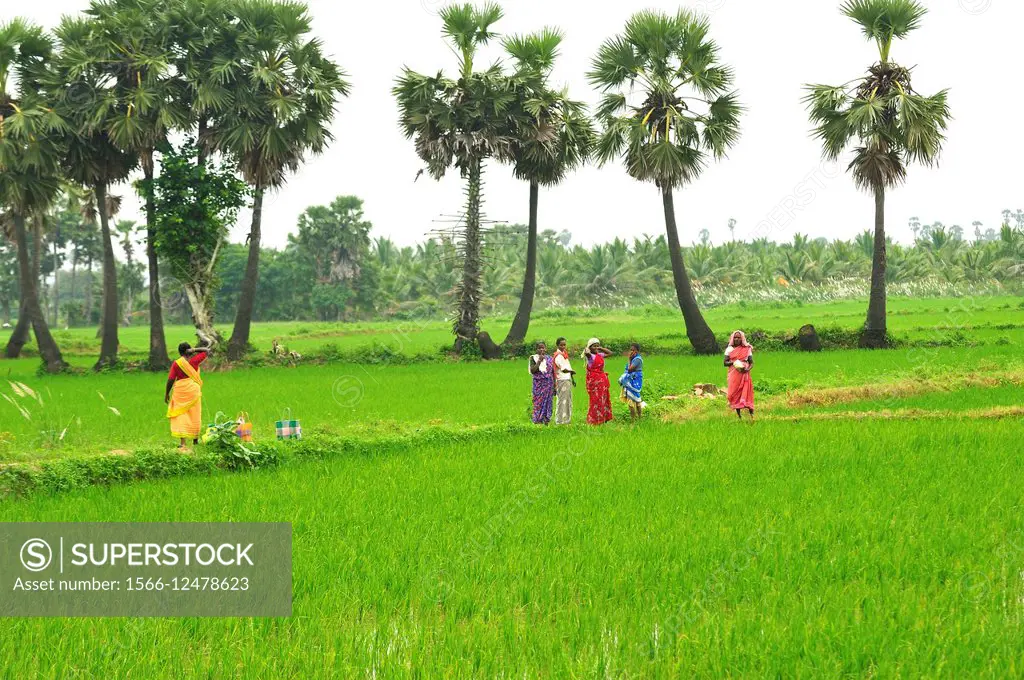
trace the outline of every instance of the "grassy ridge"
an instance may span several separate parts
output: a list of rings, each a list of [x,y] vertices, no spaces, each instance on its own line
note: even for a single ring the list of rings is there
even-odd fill
[[[79,673],[124,677],[213,676],[312,677],[330,673],[384,676],[551,676],[695,677],[827,675],[1002,677],[1018,674],[1024,531],[1017,509],[1024,499],[1024,462],[1006,453],[1005,444],[1024,435],[1020,422],[890,423],[864,437],[864,423],[760,423],[753,429],[724,420],[678,425],[649,424],[640,430],[561,431],[448,443],[439,440],[399,455],[346,456],[267,472],[79,491],[60,497],[37,497],[0,507],[0,520],[77,520],[292,521],[295,533],[295,615],[289,620],[7,620],[0,622],[0,652],[15,677],[55,677],[73,666]]]
[[[219,411],[232,419],[242,410],[249,412],[258,439],[274,438],[274,422],[287,408],[308,427],[319,426],[341,429],[364,423],[482,424],[527,422],[530,406],[530,379],[523,362],[418,364],[405,366],[338,364],[206,373],[204,390],[204,417],[211,422]],[[99,376],[63,376],[48,378],[20,377],[39,394],[44,403],[15,398],[11,387],[0,384],[0,391],[21,403],[31,416],[25,419],[10,403],[0,401],[0,461],[20,461],[157,446],[169,443],[163,400],[164,377],[141,373],[116,373]],[[838,351],[814,355],[766,352],[757,355],[755,386],[761,396],[777,395],[794,388],[856,384],[917,377],[976,367],[997,371],[1019,353],[1014,346],[971,347],[899,350],[886,352]],[[648,395],[686,394],[695,383],[725,383],[720,358],[650,356],[646,365]],[[586,394],[581,382],[575,393],[574,417],[581,420],[586,414]],[[608,371],[616,377],[626,358],[610,359]],[[615,403],[617,417],[626,418],[625,406]]]

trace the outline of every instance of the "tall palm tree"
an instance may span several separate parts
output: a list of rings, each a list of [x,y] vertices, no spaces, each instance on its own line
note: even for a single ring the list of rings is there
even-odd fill
[[[167,0],[162,18],[171,49],[171,62],[177,87],[172,91],[179,100],[176,105],[189,114],[187,128],[197,139],[198,165],[204,165],[212,150],[209,134],[211,118],[228,110],[234,99],[235,83],[240,66],[233,57],[241,28],[236,16],[236,0]]]
[[[186,87],[182,77],[171,68],[173,43],[166,8],[167,0],[94,0],[89,12],[101,26],[101,33],[118,46],[109,56],[105,68],[117,84],[115,95],[119,99],[118,115],[111,120],[109,131],[111,141],[119,147],[138,155],[144,178],[138,186],[145,203],[148,269],[150,338],[148,366],[151,370],[165,370],[170,364],[167,350],[161,301],[159,263],[154,247],[156,223],[156,213],[152,190],[155,167],[154,157],[157,149],[166,147],[168,131],[189,128],[189,113],[184,104]]]
[[[21,315],[26,315],[32,326],[40,353],[49,372],[59,372],[66,367],[59,349],[49,330],[38,296],[38,278],[30,261],[26,220],[39,219],[59,194],[61,147],[66,126],[45,96],[42,82],[53,55],[53,41],[39,28],[16,19],[0,26],[0,208],[6,212],[16,244],[22,305]],[[11,337],[16,347],[8,346],[8,356],[17,356],[26,339],[22,337]]]
[[[324,55],[321,41],[309,37],[311,22],[306,5],[279,0],[241,0],[236,7],[240,30],[235,48],[232,99],[228,107],[216,115],[210,130],[210,146],[236,159],[241,174],[254,191],[247,263],[228,353],[229,359],[238,360],[247,351],[258,282],[263,202],[266,190],[283,186],[289,172],[296,171],[308,153],[320,154],[332,139],[329,127],[338,98],[349,94],[349,85],[339,67]]]
[[[393,89],[399,108],[401,125],[406,137],[415,139],[416,152],[426,165],[427,172],[436,179],[442,178],[450,168],[455,167],[466,181],[466,201],[461,248],[462,273],[457,292],[457,314],[452,328],[456,336],[455,351],[477,342],[482,294],[482,236],[481,232],[482,180],[484,162],[491,157],[500,161],[511,160],[517,132],[514,109],[518,98],[515,85],[496,64],[482,71],[474,68],[478,50],[496,36],[491,27],[502,17],[502,8],[492,3],[478,7],[463,3],[441,9],[442,32],[459,59],[459,76],[453,80],[441,72],[428,76],[405,68]]]
[[[605,94],[596,115],[604,127],[597,146],[597,156],[602,164],[622,156],[628,173],[637,180],[654,183],[661,191],[668,243],[676,294],[691,345],[698,354],[716,354],[720,346],[700,311],[687,273],[676,223],[673,191],[694,181],[706,167],[709,157],[722,158],[739,136],[739,119],[742,109],[732,88],[733,70],[719,62],[719,48],[709,36],[710,26],[706,18],[683,9],[674,15],[651,11],[638,12],[628,21],[624,33],[605,42],[599,50],[588,79]]]
[[[529,213],[528,240],[524,281],[518,309],[503,345],[510,347],[522,345],[528,331],[536,287],[539,186],[550,186],[560,183],[568,173],[582,165],[590,155],[595,139],[595,131],[582,103],[569,99],[567,90],[553,90],[547,83],[563,37],[558,30],[548,28],[527,36],[511,36],[504,41],[505,48],[516,64],[516,75],[521,81],[520,91],[524,113],[514,149],[514,170],[516,177],[529,183]]]
[[[110,66],[119,58],[120,48],[97,19],[64,17],[55,32],[61,49],[59,57],[54,61],[53,78],[49,85],[56,93],[57,110],[69,124],[63,170],[67,178],[93,190],[100,226],[103,255],[103,295],[100,356],[95,366],[96,370],[115,365],[118,360],[118,328],[119,320],[116,264],[112,240],[108,199],[110,187],[126,179],[138,163],[137,155],[121,148],[112,140],[111,131],[125,116],[132,104],[120,96],[124,76]]]
[[[868,312],[860,343],[863,348],[887,347],[885,198],[887,189],[900,185],[905,180],[908,164],[915,161],[927,165],[935,164],[940,152],[950,114],[946,90],[924,97],[913,90],[910,70],[890,60],[890,52],[894,39],[905,37],[919,26],[927,11],[924,6],[913,0],[848,0],[842,7],[842,12],[861,26],[866,37],[877,44],[880,60],[870,67],[866,75],[840,86],[810,85],[805,101],[808,106],[815,136],[822,141],[825,158],[836,161],[852,142],[857,144],[849,168],[857,187],[873,194],[875,205],[872,272]]]

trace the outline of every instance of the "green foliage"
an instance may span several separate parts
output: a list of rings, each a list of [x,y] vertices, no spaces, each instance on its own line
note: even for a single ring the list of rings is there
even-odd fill
[[[603,127],[597,146],[597,156],[602,165],[622,156],[628,173],[637,180],[654,182],[660,188],[678,187],[690,183],[701,174],[710,157],[722,158],[739,137],[739,119],[742,109],[736,93],[732,90],[733,70],[719,61],[719,46],[709,37],[710,25],[706,17],[681,9],[675,15],[654,11],[639,11],[629,19],[624,33],[606,41],[599,49],[587,78],[604,94],[596,114]]]
[[[276,462],[276,455],[265,453],[241,440],[236,433],[237,424],[234,420],[226,422],[217,422],[208,426],[202,435],[201,442],[212,451],[220,454],[223,468],[232,469],[246,467],[252,469],[258,467],[264,467]]]
[[[926,97],[913,90],[910,69],[889,61],[890,49],[894,38],[902,38],[918,27],[927,10],[920,4],[911,0],[852,0],[844,5],[843,11],[861,26],[866,36],[877,42],[880,61],[870,67],[866,75],[841,86],[808,85],[805,100],[816,137],[822,141],[825,158],[837,160],[852,142],[858,144],[849,167],[857,186],[869,192],[903,183],[909,161],[930,165],[935,164],[945,138],[944,133],[951,116],[947,101],[947,89]]]
[[[311,301],[312,289],[315,284],[315,278],[309,258],[293,244],[281,250],[263,248],[261,253],[260,284],[257,290],[255,320],[286,319],[312,319],[315,315],[315,309]],[[249,248],[240,244],[224,244],[219,251],[215,270],[218,284],[214,297],[216,309],[234,309],[238,305]],[[182,321],[187,322],[187,316]]]
[[[306,5],[298,2],[256,1],[231,1],[227,6],[229,14],[238,19],[213,25],[219,33],[213,78],[219,79],[219,90],[229,94],[216,106],[210,106],[210,128],[204,142],[233,158],[239,171],[248,183],[258,190],[283,185],[287,173],[295,171],[307,153],[320,154],[332,139],[330,125],[338,99],[349,94],[349,85],[342,70],[323,53],[322,43],[311,35],[311,20]]]
[[[52,99],[42,83],[54,56],[52,38],[37,26],[15,19],[0,25],[0,208],[26,215],[35,210],[45,210],[57,195],[61,178],[60,165],[68,125],[54,109]]]
[[[515,116],[514,121],[519,127],[513,152],[513,168],[517,178],[542,185],[554,185],[562,181],[567,174],[583,165],[591,155],[596,135],[584,104],[569,98],[567,87],[557,91],[550,85],[549,80],[563,35],[558,29],[547,28],[534,34],[510,36],[503,41],[504,47],[515,63],[515,83],[520,100],[518,105],[523,114]]]
[[[243,205],[248,192],[244,184],[228,166],[219,166],[211,161],[202,164],[198,163],[198,152],[194,142],[188,141],[178,150],[169,149],[162,155],[160,175],[152,182],[152,193],[156,207],[156,235],[153,245],[159,255],[171,265],[174,275],[184,282],[204,281],[211,282],[218,249],[226,238],[228,228]]]
[[[307,259],[311,261],[316,282],[312,292],[312,304],[319,319],[339,319],[345,316],[351,300],[356,299],[356,289],[363,283],[364,271],[369,255],[371,223],[363,219],[362,200],[353,196],[339,196],[328,206],[310,206],[299,216],[298,234],[290,239]]]

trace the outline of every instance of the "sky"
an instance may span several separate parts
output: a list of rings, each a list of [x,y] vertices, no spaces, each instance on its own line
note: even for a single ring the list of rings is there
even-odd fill
[[[742,136],[726,158],[709,166],[700,179],[675,194],[677,217],[683,243],[695,242],[706,228],[713,243],[729,239],[729,218],[736,219],[735,237],[792,241],[793,234],[848,239],[873,226],[873,199],[854,188],[844,163],[823,163],[819,143],[810,137],[807,114],[801,100],[805,83],[843,83],[860,76],[877,57],[877,50],[839,10],[840,0],[652,0],[597,3],[587,0],[508,0],[496,29],[502,34],[527,33],[551,25],[566,33],[552,81],[569,87],[571,96],[595,105],[599,97],[584,77],[601,42],[621,32],[630,14],[641,9],[694,9],[708,14],[724,62],[734,66],[739,97],[747,109],[741,122]],[[456,171],[438,182],[425,175],[414,181],[422,164],[400,130],[391,88],[403,65],[424,73],[457,70],[456,58],[441,38],[438,11],[448,0],[380,0],[370,3],[308,0],[315,32],[352,82],[351,95],[340,103],[332,128],[335,141],[324,154],[309,159],[284,187],[265,199],[264,244],[282,247],[306,206],[327,204],[337,195],[361,196],[375,236],[387,236],[403,246],[419,242],[444,225],[437,220],[462,210],[463,184]],[[1024,127],[1020,123],[1024,92],[1017,84],[1024,62],[1020,49],[1020,28],[1024,23],[1024,3],[1008,0],[924,0],[929,10],[921,29],[894,45],[892,59],[913,69],[914,88],[925,95],[949,87],[953,117],[938,167],[911,166],[906,184],[887,197],[888,232],[898,241],[910,241],[909,218],[960,226],[971,236],[975,220],[998,229],[1002,210],[1024,208]],[[581,169],[556,187],[541,190],[539,228],[571,231],[573,242],[586,245],[665,231],[659,190],[629,178],[619,163]],[[514,224],[528,220],[528,187],[503,166],[491,163],[485,174],[485,211],[489,219]],[[47,27],[85,7],[87,0],[37,0],[29,3],[2,3],[0,21],[21,15]],[[126,199],[121,218],[142,220],[132,188],[126,184],[114,190]],[[249,215],[241,214],[231,239],[244,241]],[[483,62],[502,59],[500,43],[484,50]]]

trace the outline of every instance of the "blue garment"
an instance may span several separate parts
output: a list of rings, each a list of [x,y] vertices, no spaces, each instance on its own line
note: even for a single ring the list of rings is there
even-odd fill
[[[642,402],[641,396],[643,381],[643,360],[640,355],[636,355],[627,365],[627,369],[621,377],[619,383],[624,388],[626,397],[635,402]],[[634,368],[632,372],[628,369]]]

